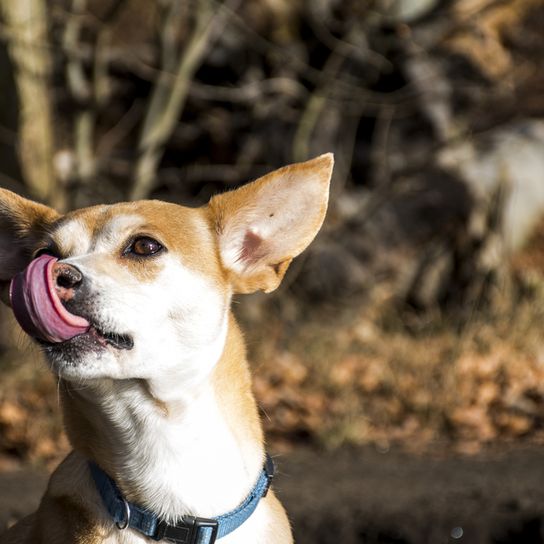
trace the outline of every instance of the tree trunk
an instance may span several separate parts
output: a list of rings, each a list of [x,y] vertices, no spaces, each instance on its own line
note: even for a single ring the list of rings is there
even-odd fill
[[[19,156],[25,184],[31,196],[43,202],[60,209],[65,205],[64,194],[58,184],[53,167],[54,139],[50,90],[51,60],[50,47],[48,39],[48,20],[45,0],[0,0],[0,7],[7,35],[8,49],[13,64],[19,104]]]

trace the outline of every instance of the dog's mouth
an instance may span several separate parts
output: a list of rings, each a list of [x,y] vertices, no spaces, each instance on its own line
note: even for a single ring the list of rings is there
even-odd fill
[[[58,349],[62,349],[67,346],[72,346],[77,344],[88,343],[104,347],[109,346],[119,350],[131,350],[134,346],[134,341],[132,336],[128,334],[122,334],[109,331],[105,331],[93,325],[91,325],[87,331],[62,342],[50,342],[37,338],[38,343],[44,347]]]
[[[52,269],[57,259],[49,255],[43,255],[31,261],[25,270],[18,274],[12,279],[9,293],[11,305],[17,320],[23,329],[43,346],[48,347],[50,351],[81,347],[83,350],[85,346],[97,349],[109,345],[117,349],[128,350],[133,348],[134,342],[130,335],[117,333],[98,326],[97,321],[80,313],[75,314],[65,307],[59,297],[53,279]]]
[[[108,344],[119,350],[131,350],[134,346],[134,340],[130,335],[126,334],[120,334],[112,332],[105,332],[95,329],[97,335],[102,337],[106,342]]]

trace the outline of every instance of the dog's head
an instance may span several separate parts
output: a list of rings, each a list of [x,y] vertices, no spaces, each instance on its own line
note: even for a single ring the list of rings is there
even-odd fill
[[[144,201],[86,208],[61,216],[51,209],[20,197],[8,191],[0,190],[0,281],[5,292],[11,282],[11,302],[23,327],[40,342],[55,373],[68,380],[150,378],[162,375],[177,381],[181,376],[187,384],[207,374],[218,360],[224,347],[230,301],[232,293],[270,292],[278,286],[291,260],[306,248],[317,233],[325,216],[333,158],[329,153],[308,162],[285,167],[236,190],[215,196],[205,207],[193,209],[158,201]]]

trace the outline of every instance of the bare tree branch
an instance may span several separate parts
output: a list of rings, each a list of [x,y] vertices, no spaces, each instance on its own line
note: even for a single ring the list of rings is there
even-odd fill
[[[139,146],[140,155],[136,164],[134,184],[130,195],[131,199],[145,198],[152,188],[158,164],[162,156],[164,144],[173,132],[187,97],[191,81],[209,48],[226,22],[228,11],[222,7],[218,8],[209,0],[198,0],[194,30],[183,53],[179,58],[176,72],[172,84],[171,76],[167,71],[160,74],[154,87],[140,137]],[[172,60],[168,53],[163,53],[163,64],[170,64]],[[179,15],[179,11],[172,9],[168,16],[176,19]],[[165,25],[169,26],[172,21],[166,20]],[[172,0],[175,5],[177,0]]]
[[[295,161],[305,161],[309,156],[310,140],[314,129],[325,106],[331,89],[336,83],[336,76],[339,71],[341,66],[345,59],[344,46],[341,45],[331,53],[323,69],[322,81],[308,100],[298,125],[293,144],[293,157]]]

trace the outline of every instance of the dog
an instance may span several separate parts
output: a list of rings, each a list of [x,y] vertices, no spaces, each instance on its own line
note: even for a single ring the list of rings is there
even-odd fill
[[[39,343],[50,369],[58,378],[65,428],[73,450],[53,473],[38,510],[9,529],[0,539],[0,544],[134,544],[158,541],[194,544],[286,544],[293,542],[288,517],[270,487],[274,465],[265,453],[262,427],[253,393],[242,334],[230,310],[232,295],[276,290],[293,258],[304,250],[319,231],[326,213],[333,162],[332,153],[284,167],[237,189],[213,196],[207,205],[196,209],[159,201],[143,201],[95,206],[60,215],[55,210],[0,189],[0,279],[3,296],[23,329]]]

